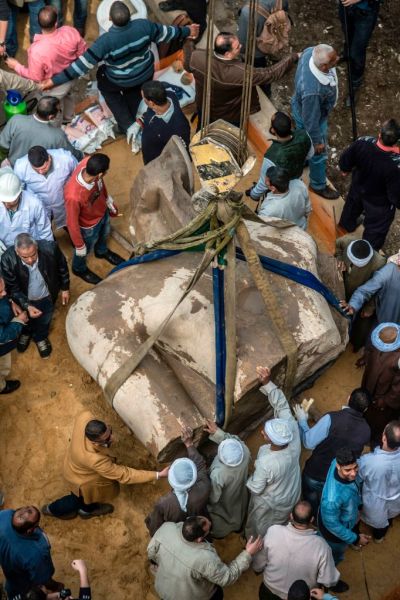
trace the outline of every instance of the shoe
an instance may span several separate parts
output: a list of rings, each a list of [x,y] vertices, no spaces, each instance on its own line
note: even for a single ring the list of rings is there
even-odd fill
[[[350,546],[349,546],[353,551],[360,552],[361,550],[361,546],[356,544],[350,544]]]
[[[385,535],[384,537],[378,539],[374,538],[373,539],[374,543],[379,544],[383,543],[385,539]]]
[[[13,392],[19,388],[21,384],[22,383],[18,380],[7,380],[6,383],[5,387],[3,389],[0,393],[2,395],[8,394]]]
[[[30,335],[22,333],[20,336],[17,343],[17,352],[22,353],[26,351],[30,343],[31,338]]]
[[[106,504],[100,504],[98,508],[93,511],[89,512],[79,509],[78,513],[81,518],[84,519],[90,519],[94,517],[100,516],[112,513],[114,510],[114,506],[111,504],[104,503]]]
[[[107,249],[106,253],[101,255],[95,253],[96,258],[107,260],[110,263],[115,266],[120,264],[126,260],[122,258],[122,257],[108,249]]]
[[[52,513],[49,508],[48,504],[41,507],[41,513],[46,516],[56,518],[63,520],[69,520],[73,519],[77,517],[78,513],[77,511],[74,511],[70,513],[67,513],[61,516],[57,516]]]
[[[50,342],[47,337],[45,339],[38,342],[36,342],[37,347],[41,358],[45,359],[49,358],[50,355],[52,351],[52,347]]]
[[[4,493],[1,490],[0,492],[0,507],[4,505],[5,499]]]
[[[167,0],[159,3],[159,7],[163,12],[167,12],[177,10],[185,10],[185,7],[183,3],[176,0]]]
[[[332,188],[328,186],[324,186],[326,187],[322,189],[315,189],[311,186],[310,185],[310,190],[322,197],[329,200],[334,200],[338,198],[339,198],[340,194],[337,190]]]
[[[95,285],[102,281],[102,278],[100,277],[96,274],[88,269],[87,270],[82,272],[78,272],[73,269],[72,270],[73,274],[82,279],[86,282]]]
[[[339,593],[343,593],[347,591],[348,591],[350,586],[344,581],[339,579],[339,580],[336,585],[330,588],[329,589],[330,592]]]

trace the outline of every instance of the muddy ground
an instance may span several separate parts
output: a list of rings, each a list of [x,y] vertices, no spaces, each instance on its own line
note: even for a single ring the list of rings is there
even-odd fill
[[[155,461],[105,402],[99,388],[75,361],[68,348],[64,326],[66,309],[58,305],[51,337],[55,351],[48,361],[40,360],[35,347],[30,347],[25,355],[14,355],[12,376],[22,379],[22,386],[14,395],[2,398],[0,405],[2,432],[0,439],[0,470],[7,508],[33,503],[39,506],[69,490],[62,477],[63,456],[70,436],[74,416],[82,409],[89,409],[112,425],[117,438],[114,451],[121,462],[139,468],[155,468]],[[125,486],[115,504],[115,513],[111,516],[84,521],[77,519],[68,523],[44,518],[42,524],[51,540],[57,577],[77,591],[76,581],[68,563],[74,558],[83,557],[89,562],[95,600],[156,600],[146,557],[147,532],[143,520],[155,500],[166,488],[165,483],[138,486]],[[396,114],[398,105],[399,69],[396,57],[399,50],[396,34],[400,13],[399,0],[386,0],[380,24],[372,41],[364,96],[359,105],[360,133],[373,133],[383,119]],[[346,559],[340,567],[342,577],[351,584],[350,592],[341,596],[345,600],[377,600],[398,583],[400,527],[397,521],[381,546],[372,544],[360,553],[348,551]],[[296,50],[323,40],[340,47],[341,36],[334,0],[310,1],[306,6],[298,0],[291,0],[291,10],[296,26],[293,33],[293,44]],[[351,390],[360,383],[361,373],[354,367],[355,357],[348,350],[305,396],[315,397],[317,407],[322,412],[340,407]],[[128,193],[131,182],[141,165],[141,158],[132,156],[123,139],[104,148],[112,160],[111,171],[107,179],[110,191],[127,220],[128,212]],[[351,139],[349,113],[339,104],[331,121],[331,143],[337,154]],[[248,600],[256,598],[260,579],[249,571],[224,594],[228,600]],[[239,536],[233,535],[216,545],[224,559],[229,560],[241,550]],[[276,107],[287,107],[291,82],[289,78],[275,88]],[[72,302],[89,287],[72,275]],[[234,2],[219,3],[220,18],[231,20]],[[90,258],[89,266],[104,276],[109,270],[107,264]],[[254,457],[262,440],[255,432],[248,441]],[[70,263],[71,249],[63,232],[58,240]],[[93,40],[97,33],[95,20],[92,13],[88,30],[88,39]],[[344,190],[336,170],[331,166],[330,177]],[[115,243],[111,241],[111,249],[127,256]],[[117,228],[127,231],[122,218]]]

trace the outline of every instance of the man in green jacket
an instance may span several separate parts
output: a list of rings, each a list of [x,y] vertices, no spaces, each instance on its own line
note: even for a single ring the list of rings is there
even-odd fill
[[[164,600],[221,600],[223,596],[222,588],[232,584],[249,568],[253,557],[262,547],[262,541],[261,536],[254,540],[250,538],[244,550],[229,564],[225,564],[219,557],[213,545],[206,540],[211,528],[211,523],[206,517],[189,517],[182,523],[166,522],[159,528],[150,542],[147,550],[149,559],[156,567],[155,589],[160,598]]]

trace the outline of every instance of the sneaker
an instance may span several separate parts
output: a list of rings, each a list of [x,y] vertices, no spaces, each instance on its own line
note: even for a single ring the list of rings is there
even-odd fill
[[[50,355],[52,351],[52,347],[50,342],[47,338],[36,343],[41,358],[45,359],[49,358]]]
[[[348,591],[350,586],[344,581],[339,579],[339,580],[335,586],[329,588],[330,593],[331,592],[338,593],[343,593],[347,591]]]
[[[22,353],[26,351],[30,343],[31,338],[30,335],[22,333],[19,338],[17,344],[17,352]]]
[[[376,539],[378,538],[373,538],[374,543],[379,544],[383,543],[385,539],[385,536],[381,538]]]
[[[5,387],[3,389],[0,393],[2,395],[9,394],[13,392],[19,388],[21,384],[22,383],[18,380],[7,380],[6,383]]]
[[[108,249],[107,249],[106,253],[101,255],[95,252],[96,259],[97,258],[106,260],[110,263],[115,266],[120,264],[125,261],[122,257]]]
[[[46,516],[56,518],[63,520],[70,520],[76,518],[78,514],[78,511],[74,511],[70,513],[67,513],[61,516],[57,516],[52,513],[49,508],[49,504],[47,504],[41,507],[41,513]]]
[[[101,516],[112,513],[114,510],[114,506],[111,504],[104,503],[106,504],[100,504],[98,508],[90,512],[85,511],[81,509],[79,509],[78,513],[81,518],[84,519],[90,519],[99,516]]]
[[[102,281],[102,278],[87,268],[86,271],[81,272],[75,271],[73,268],[72,271],[75,276],[79,277],[89,284],[95,285]]]
[[[310,190],[322,197],[329,200],[335,200],[339,198],[340,196],[339,192],[337,190],[330,187],[326,185],[325,188],[321,189],[315,189],[311,186],[310,185]]]

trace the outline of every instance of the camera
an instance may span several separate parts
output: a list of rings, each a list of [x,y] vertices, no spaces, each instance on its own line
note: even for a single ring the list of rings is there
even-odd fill
[[[59,598],[61,599],[65,599],[71,596],[71,590],[67,588],[63,588],[59,593]]]

